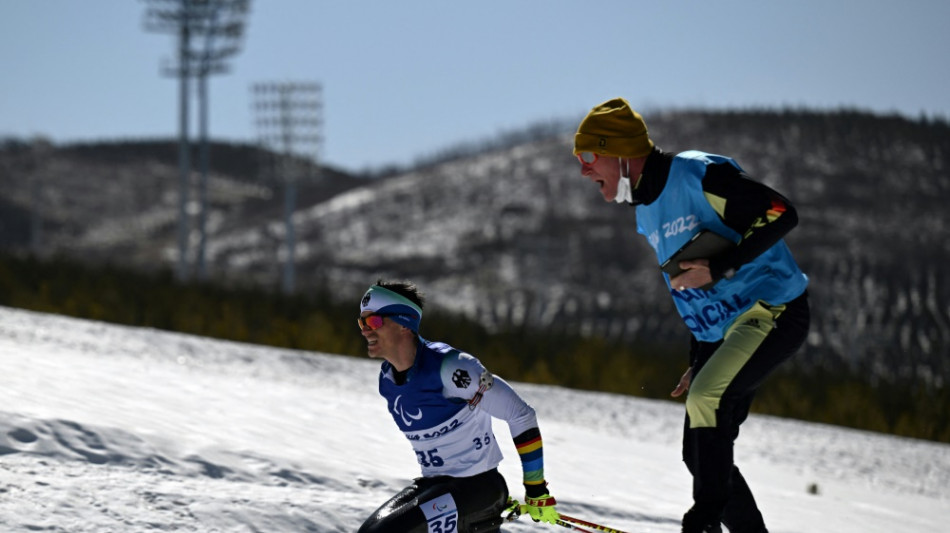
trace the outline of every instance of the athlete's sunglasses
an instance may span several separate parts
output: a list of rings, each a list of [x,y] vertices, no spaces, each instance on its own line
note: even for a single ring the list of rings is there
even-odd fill
[[[376,330],[383,326],[384,322],[383,318],[387,316],[394,316],[399,313],[373,313],[368,315],[358,317],[358,323],[361,330]]]
[[[592,152],[587,151],[576,154],[576,156],[581,163],[591,165],[595,163],[599,158],[599,154]]]

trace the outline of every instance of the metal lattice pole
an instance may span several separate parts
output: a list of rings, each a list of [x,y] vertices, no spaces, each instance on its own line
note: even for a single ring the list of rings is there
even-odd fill
[[[254,94],[256,122],[259,140],[263,149],[280,155],[276,167],[279,181],[284,185],[284,243],[278,258],[283,264],[282,289],[285,294],[293,293],[296,287],[295,272],[296,241],[293,215],[296,205],[297,184],[304,179],[315,179],[319,168],[319,152],[322,142],[322,85],[310,82],[257,83],[251,88]]]
[[[238,52],[248,10],[250,0],[215,0],[218,8],[211,11],[205,19],[206,25],[201,32],[205,36],[204,49],[195,57],[198,83],[200,162],[200,178],[198,191],[199,201],[199,216],[198,227],[199,239],[196,257],[197,278],[204,281],[209,277],[206,261],[208,200],[207,196],[208,176],[210,161],[210,146],[208,136],[208,75],[226,72],[228,67],[223,63],[226,58]]]
[[[177,62],[171,66],[165,65],[164,74],[179,77],[179,161],[178,248],[176,278],[183,282],[189,277],[188,258],[190,227],[189,202],[191,183],[190,179],[191,171],[189,132],[189,107],[190,77],[197,76],[200,82],[202,123],[202,159],[203,171],[200,191],[202,204],[201,217],[202,247],[204,243],[204,226],[206,203],[207,135],[207,97],[205,77],[211,73],[224,71],[223,59],[239,50],[237,43],[243,29],[243,21],[248,9],[250,0],[145,0],[149,5],[146,14],[146,30],[173,33],[178,36]],[[201,51],[192,50],[192,38],[196,36],[205,36],[205,48]],[[225,37],[223,46],[215,46],[218,37]],[[203,246],[200,255],[203,270]]]

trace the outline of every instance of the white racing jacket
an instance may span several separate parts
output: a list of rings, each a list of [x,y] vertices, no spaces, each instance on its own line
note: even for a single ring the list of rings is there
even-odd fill
[[[439,342],[430,342],[420,338],[415,361],[407,373],[405,383],[397,386],[391,364],[383,362],[379,378],[379,392],[387,401],[390,414],[415,451],[423,476],[427,477],[444,475],[465,478],[496,468],[503,458],[492,430],[492,417],[506,420],[513,436],[537,426],[535,411],[502,379],[491,375],[477,358]]]

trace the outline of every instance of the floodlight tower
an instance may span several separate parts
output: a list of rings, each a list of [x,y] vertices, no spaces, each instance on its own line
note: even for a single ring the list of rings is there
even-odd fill
[[[208,202],[207,197],[207,187],[210,152],[208,133],[208,98],[207,77],[212,74],[225,73],[228,69],[223,61],[239,51],[250,0],[213,0],[208,2],[211,8],[206,16],[201,18],[203,25],[199,31],[204,37],[204,48],[192,57],[196,63],[194,67],[198,80],[200,161],[199,202],[199,239],[197,255],[197,277],[202,280],[207,279],[206,255]]]
[[[179,202],[178,225],[178,254],[176,276],[179,281],[184,281],[187,277],[187,246],[188,230],[187,208],[189,193],[189,178],[191,167],[189,156],[188,125],[188,106],[190,67],[189,53],[190,41],[196,17],[194,6],[198,1],[186,0],[146,0],[149,6],[146,12],[145,29],[152,31],[178,33],[178,58],[177,65],[172,67],[166,64],[163,70],[165,75],[173,75],[179,77]]]
[[[304,179],[316,179],[319,171],[319,153],[322,142],[322,85],[311,82],[277,82],[273,83],[259,83],[252,86],[259,142],[264,149],[279,154],[276,170],[278,179],[284,186],[284,207],[285,231],[283,253],[279,255],[283,262],[282,290],[286,295],[295,291],[295,236],[292,218],[296,203],[297,183]]]
[[[248,9],[250,0],[145,0],[149,5],[146,14],[145,28],[150,31],[178,34],[178,53],[177,62],[170,66],[166,64],[163,70],[165,74],[179,78],[179,174],[178,258],[176,272],[177,279],[182,282],[188,278],[188,244],[190,229],[188,208],[189,202],[191,165],[188,133],[189,117],[189,78],[196,75],[201,83],[201,94],[202,115],[206,115],[207,103],[205,80],[207,75],[224,71],[223,59],[237,52],[239,48],[238,42],[243,31],[243,21]],[[204,50],[192,51],[192,39],[197,36],[205,36]],[[202,118],[202,144],[206,145],[206,118]],[[205,150],[203,150],[203,166],[207,163]],[[204,215],[202,205],[202,224]]]

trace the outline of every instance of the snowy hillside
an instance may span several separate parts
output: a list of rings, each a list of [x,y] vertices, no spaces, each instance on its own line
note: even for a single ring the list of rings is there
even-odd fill
[[[418,474],[414,456],[392,423],[375,391],[377,362],[347,357],[272,349],[0,308],[0,531],[109,532],[166,531],[207,532],[353,532],[372,510]],[[950,520],[950,446],[754,415],[745,425],[737,451],[739,463],[754,489],[773,533],[881,533],[942,531]],[[538,411],[545,440],[547,478],[563,512],[631,532],[679,532],[678,519],[689,504],[689,478],[678,457],[682,405],[626,397],[516,384]],[[501,470],[519,497],[520,466],[504,425],[495,426],[507,458]],[[524,521],[504,527],[511,532],[551,531],[559,528]]]
[[[411,279],[430,290],[435,306],[463,313],[488,328],[548,328],[625,342],[683,342],[683,328],[660,278],[652,250],[636,232],[632,209],[606,203],[583,178],[570,147],[575,120],[563,132],[554,128],[496,139],[479,150],[462,150],[381,179],[368,180],[323,168],[318,179],[301,188],[294,220],[298,290],[332,287],[337,297],[359,296],[367,281],[378,277]],[[800,224],[786,239],[809,278],[813,315],[811,335],[798,358],[804,368],[845,369],[857,376],[938,396],[950,371],[950,284],[942,273],[950,255],[950,213],[943,207],[950,191],[950,123],[855,112],[763,111],[684,111],[652,112],[647,119],[654,140],[664,150],[700,149],[732,156],[755,178],[784,192],[798,208]],[[22,252],[36,240],[41,251],[143,269],[174,265],[177,257],[178,167],[174,143],[123,143],[59,147],[32,143],[0,142],[0,251]],[[275,288],[283,272],[283,191],[256,148],[215,144],[210,175],[207,258],[211,279],[251,281]],[[199,246],[197,176],[190,197],[192,252]]]

